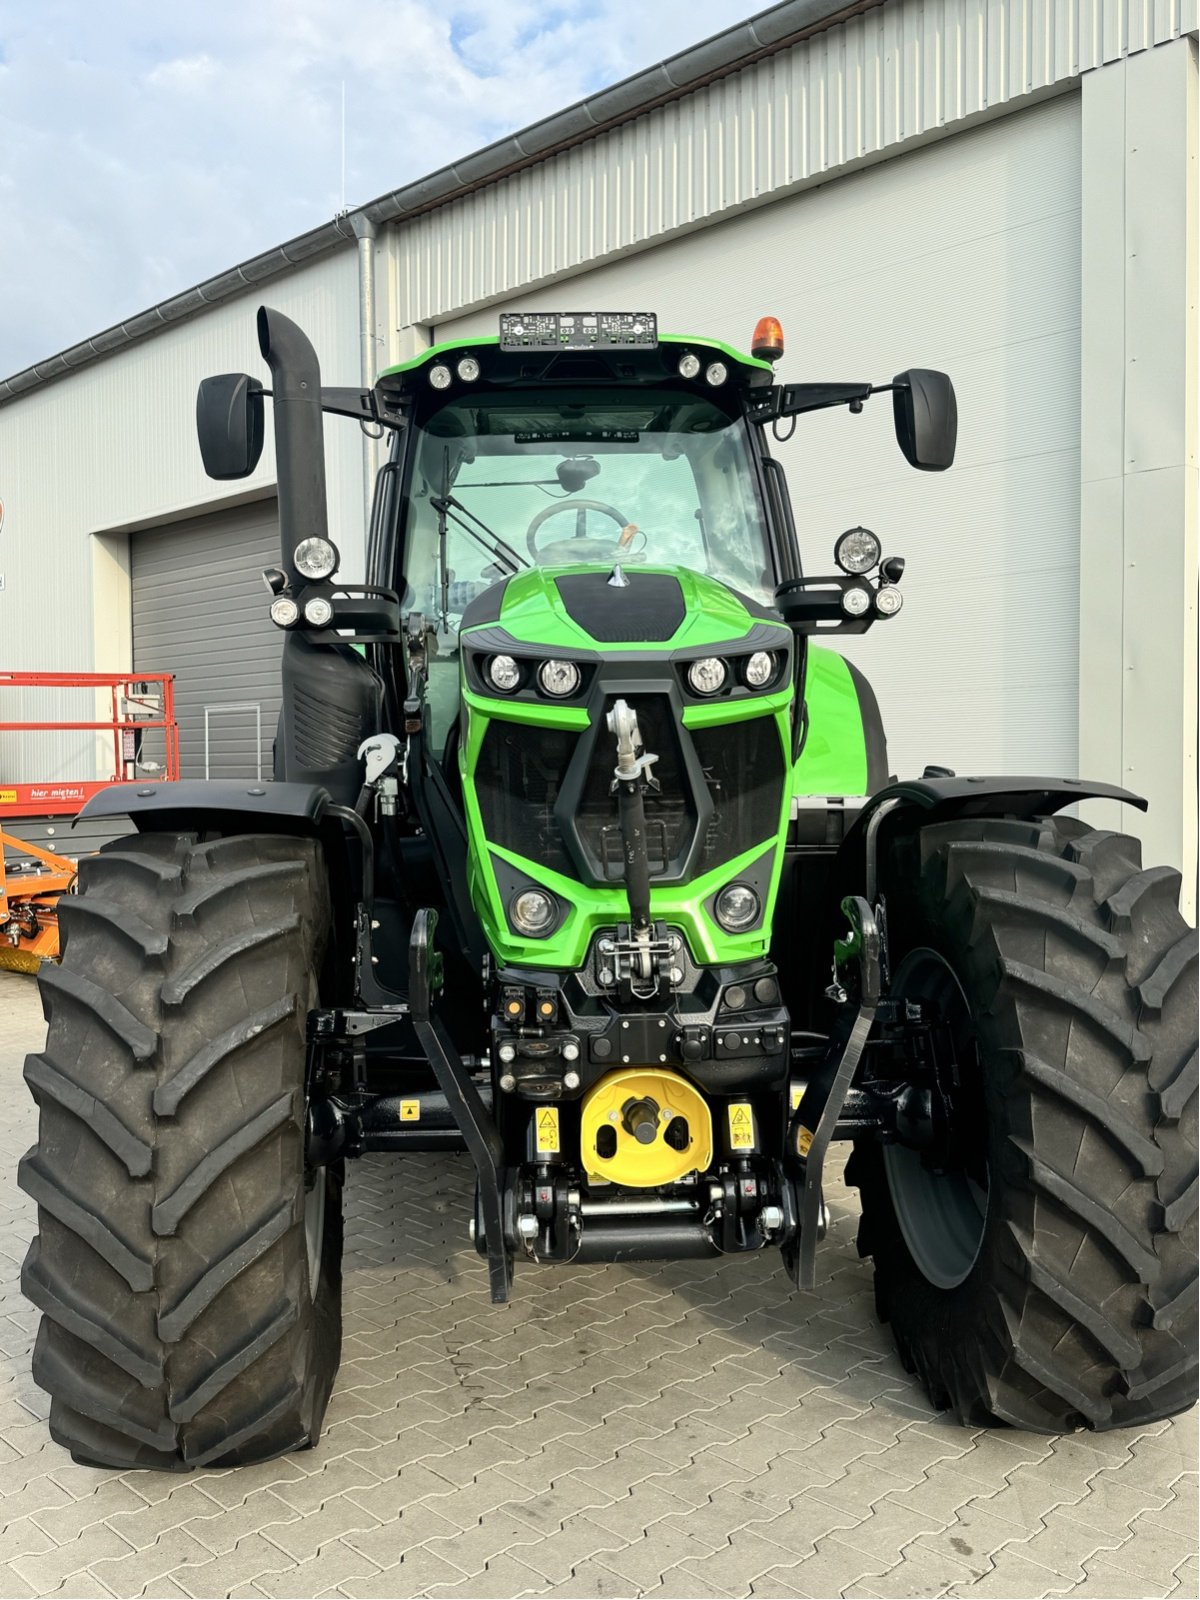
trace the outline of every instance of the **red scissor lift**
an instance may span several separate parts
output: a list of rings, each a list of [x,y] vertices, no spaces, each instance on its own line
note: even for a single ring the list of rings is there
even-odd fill
[[[87,690],[108,694],[111,714],[107,719],[85,720],[61,717],[38,720],[7,720],[0,714],[0,735],[70,732],[112,734],[112,776],[101,780],[49,779],[26,781],[10,779],[4,770],[8,754],[0,747],[0,966],[35,971],[41,960],[59,957],[57,903],[59,895],[72,889],[77,871],[77,861],[6,832],[6,823],[38,819],[75,817],[90,797],[111,784],[176,780],[179,775],[178,732],[174,714],[173,673],[87,674],[0,671],[0,689]],[[6,851],[19,858],[17,871],[6,868]],[[146,751],[147,742],[156,751],[153,758]]]

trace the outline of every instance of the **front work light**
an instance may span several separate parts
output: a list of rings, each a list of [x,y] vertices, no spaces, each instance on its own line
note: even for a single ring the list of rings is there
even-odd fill
[[[458,362],[456,370],[459,378],[464,382],[476,382],[480,376],[481,370],[478,360],[473,357],[468,356],[463,358]]]
[[[677,368],[679,375],[685,379],[694,379],[699,375],[701,367],[700,359],[693,352],[686,352],[680,357]]]
[[[744,676],[747,686],[753,688],[763,688],[774,676],[775,664],[773,656],[767,651],[756,651],[747,660],[744,670]]]
[[[486,669],[487,679],[494,688],[505,693],[510,692],[518,687],[521,677],[520,670],[515,660],[509,655],[497,655],[488,662]]]
[[[319,581],[332,575],[337,569],[339,557],[336,547],[328,540],[318,537],[303,539],[295,548],[293,555],[293,564],[303,577],[311,581]]]
[[[750,885],[742,883],[733,883],[722,890],[715,900],[715,912],[718,921],[727,932],[736,933],[750,928],[760,915],[761,905],[758,895]]]
[[[563,698],[574,694],[578,690],[581,680],[580,670],[573,662],[560,660],[550,660],[542,665],[538,673],[538,681],[544,692],[557,698]]]
[[[696,660],[690,664],[687,671],[687,680],[693,692],[702,695],[711,695],[716,693],[724,686],[727,676],[726,664],[719,658],[712,657]]]
[[[883,616],[893,616],[900,610],[903,603],[903,598],[898,588],[891,586],[884,586],[877,591],[874,602],[876,610]]]
[[[551,931],[557,916],[557,904],[553,896],[538,888],[526,888],[514,895],[509,906],[510,919],[514,927],[521,933],[533,938],[544,936]]]
[[[317,596],[306,601],[304,607],[304,616],[306,623],[313,627],[324,627],[333,619],[333,605],[327,598]]]
[[[728,376],[728,370],[726,364],[720,361],[714,361],[705,370],[705,379],[710,386],[717,387],[725,383]]]
[[[451,368],[441,363],[434,365],[429,372],[429,381],[432,387],[438,390],[444,390],[449,388],[452,380]]]
[[[846,531],[840,536],[835,545],[834,560],[841,570],[851,575],[861,575],[871,570],[880,560],[882,551],[881,544],[877,536],[870,530],[860,526]]]
[[[871,605],[871,593],[867,587],[855,586],[844,591],[842,596],[841,603],[843,610],[850,616],[863,616]]]
[[[274,599],[270,606],[270,615],[273,622],[281,628],[289,628],[295,625],[299,618],[299,608],[295,600],[288,596],[281,596]]]

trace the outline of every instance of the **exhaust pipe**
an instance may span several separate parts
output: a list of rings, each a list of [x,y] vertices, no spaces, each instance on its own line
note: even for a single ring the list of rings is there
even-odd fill
[[[305,582],[292,565],[293,551],[302,540],[312,537],[328,539],[328,526],[320,372],[317,354],[304,332],[286,316],[263,305],[256,316],[260,353],[271,368],[281,555],[281,564],[293,587],[302,588]]]

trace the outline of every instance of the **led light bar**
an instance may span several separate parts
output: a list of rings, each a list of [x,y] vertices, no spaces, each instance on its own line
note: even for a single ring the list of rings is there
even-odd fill
[[[621,349],[655,347],[658,342],[656,315],[652,313],[602,312],[512,312],[500,314],[500,349],[508,351],[528,350],[545,352],[563,350]]]

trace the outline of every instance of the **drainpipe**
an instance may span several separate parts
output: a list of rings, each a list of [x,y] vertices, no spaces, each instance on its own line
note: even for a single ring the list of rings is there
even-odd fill
[[[358,242],[360,349],[360,385],[365,390],[373,389],[376,378],[375,245],[376,226],[364,212],[354,212],[349,218]],[[363,466],[364,526],[370,515],[378,466],[374,440],[364,428],[363,433]]]

